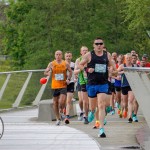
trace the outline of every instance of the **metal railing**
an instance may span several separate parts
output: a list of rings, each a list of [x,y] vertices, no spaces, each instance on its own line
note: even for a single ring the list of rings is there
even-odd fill
[[[141,107],[143,114],[150,128],[150,68],[134,67],[126,67],[124,68],[125,74],[130,85],[134,94],[136,99],[137,99],[138,102],[140,107]]]
[[[25,73],[27,73],[28,74],[24,83],[23,84],[23,85],[17,97],[16,98],[15,102],[12,105],[12,107],[16,108],[19,107],[20,104],[22,100],[24,94],[27,88],[33,74],[34,73],[40,72],[42,73],[41,76],[40,75],[37,79],[38,84],[41,86],[40,89],[32,103],[34,105],[38,105],[38,104],[41,99],[45,89],[48,82],[46,84],[40,85],[39,80],[41,79],[39,78],[45,75],[43,75],[44,69],[40,69],[38,70],[28,70],[16,71],[4,72],[0,72],[0,76],[2,75],[6,75],[6,78],[0,90],[0,100],[2,100],[2,98],[5,92],[9,82],[10,82],[11,77],[13,74],[22,73],[20,74]],[[16,82],[18,82],[17,80]],[[49,78],[48,79],[49,81]]]

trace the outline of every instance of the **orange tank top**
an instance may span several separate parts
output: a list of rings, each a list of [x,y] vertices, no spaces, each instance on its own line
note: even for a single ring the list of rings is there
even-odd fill
[[[67,86],[66,80],[67,78],[67,70],[66,63],[63,59],[62,62],[60,64],[56,62],[56,61],[55,59],[52,63],[52,81],[51,88],[54,89],[66,88]]]

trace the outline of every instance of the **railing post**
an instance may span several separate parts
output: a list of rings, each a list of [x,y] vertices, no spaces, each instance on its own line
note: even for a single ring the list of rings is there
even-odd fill
[[[15,101],[13,105],[11,106],[14,107],[18,107],[21,101],[27,87],[29,82],[32,75],[32,72],[29,72],[29,74],[20,92],[18,95],[18,96]]]
[[[50,77],[48,75],[47,79],[47,83],[42,85],[39,91],[39,92],[36,97],[32,104],[34,105],[38,105],[40,101],[45,89]]]
[[[7,74],[7,77],[0,91],[0,101],[2,98],[3,94],[5,90],[9,80],[11,76],[11,74]]]

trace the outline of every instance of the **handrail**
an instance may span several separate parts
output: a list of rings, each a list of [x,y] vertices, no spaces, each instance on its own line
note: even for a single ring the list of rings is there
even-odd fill
[[[139,104],[139,105],[141,108],[145,118],[150,128],[150,108],[149,110],[150,106],[150,68],[136,67],[124,67],[125,74],[129,83],[134,94]]]
[[[145,72],[149,71],[150,73],[150,68],[148,67],[124,67],[124,71],[134,71]]]
[[[26,70],[14,71],[4,72],[0,72],[0,76],[2,74],[8,74],[15,73],[19,73],[32,72],[38,72],[42,71],[41,72],[46,70],[44,69],[38,69],[36,70]]]
[[[0,90],[0,100],[1,100],[6,88],[8,83],[10,79],[12,74],[17,73],[28,73],[28,75],[18,95],[14,103],[13,105],[12,103],[12,107],[16,108],[19,107],[21,101],[28,85],[28,84],[30,81],[32,74],[32,73],[39,72],[43,72],[46,70],[44,69],[39,69],[35,70],[26,70],[14,71],[4,72],[0,72],[0,75],[6,74],[7,76],[7,77],[4,82],[1,89]],[[33,100],[33,105],[38,105],[39,101],[40,101],[45,89],[46,85],[47,84],[43,84],[42,86],[41,84],[41,87],[34,101]]]

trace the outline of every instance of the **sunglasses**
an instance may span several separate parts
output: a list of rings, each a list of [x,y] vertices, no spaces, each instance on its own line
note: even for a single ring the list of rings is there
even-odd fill
[[[103,43],[96,43],[94,44],[98,46],[99,45],[103,45]]]

